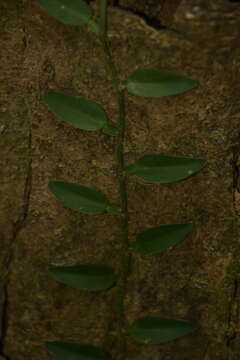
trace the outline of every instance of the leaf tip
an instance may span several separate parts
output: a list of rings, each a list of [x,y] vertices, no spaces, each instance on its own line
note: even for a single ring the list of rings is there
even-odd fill
[[[52,193],[54,189],[54,188],[57,183],[57,181],[49,181],[48,184],[48,188]]]

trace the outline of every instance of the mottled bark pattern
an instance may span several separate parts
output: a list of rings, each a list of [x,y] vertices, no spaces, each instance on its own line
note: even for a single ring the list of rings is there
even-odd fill
[[[175,12],[180,4],[182,0],[149,0],[145,1],[127,0],[119,0],[118,3],[120,6],[131,11],[138,13],[143,16],[148,18],[150,22],[151,22],[156,26],[169,26],[173,21],[174,16]]]
[[[240,4],[221,0],[184,0],[175,14],[175,21],[166,20],[167,29],[158,30],[139,15],[116,7],[110,9],[109,35],[112,52],[122,80],[137,68],[164,68],[184,74],[200,82],[199,88],[179,96],[156,99],[150,99],[127,95],[127,133],[125,152],[127,165],[144,154],[159,153],[167,155],[197,157],[208,160],[206,168],[194,177],[173,185],[145,184],[133,177],[128,180],[130,227],[130,242],[134,241],[137,232],[164,223],[193,222],[196,226],[194,233],[182,243],[163,254],[142,257],[134,256],[125,302],[129,322],[142,315],[156,315],[197,320],[201,326],[200,331],[180,340],[159,346],[141,345],[132,340],[128,340],[128,359],[163,360],[238,360],[240,347],[239,300],[240,293],[239,278],[240,233],[239,222],[240,197],[239,192],[240,115],[239,93],[240,44]],[[90,262],[105,263],[120,271],[118,223],[115,215],[83,215],[66,208],[56,201],[46,188],[49,180],[63,180],[99,187],[113,203],[119,202],[116,184],[113,138],[100,132],[84,132],[62,122],[52,114],[42,102],[42,93],[48,89],[76,94],[97,102],[107,111],[111,120],[116,122],[116,105],[100,49],[93,35],[85,28],[63,25],[42,11],[34,0],[7,0],[0,3],[0,39],[1,71],[0,107],[1,199],[0,205],[1,319],[1,359],[22,360],[46,360],[52,357],[41,347],[44,341],[65,340],[102,345],[117,359],[115,351],[116,331],[116,292],[114,288],[105,292],[87,292],[71,288],[55,281],[46,272],[47,264],[71,265]],[[129,7],[131,2],[122,0],[121,7]],[[156,6],[156,11],[163,11],[160,2]],[[133,5],[143,3],[135,0]],[[165,24],[162,17],[158,22]]]

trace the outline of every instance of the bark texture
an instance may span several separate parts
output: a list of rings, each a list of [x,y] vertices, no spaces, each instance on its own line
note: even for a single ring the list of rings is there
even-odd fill
[[[184,74],[199,81],[199,88],[183,95],[157,99],[150,99],[127,95],[127,132],[125,151],[127,165],[144,154],[158,153],[207,159],[207,167],[198,175],[176,184],[163,186],[143,183],[131,176],[128,182],[131,242],[138,231],[164,223],[194,222],[196,226],[193,234],[172,250],[154,256],[134,257],[125,301],[129,322],[142,315],[156,315],[197,320],[201,326],[199,331],[185,338],[159,346],[143,345],[128,340],[128,360],[138,360],[140,355],[145,360],[239,360],[240,339],[239,298],[240,294],[239,273],[240,240],[239,235],[240,195],[239,189],[240,143],[239,121],[240,9],[239,4],[221,0],[185,0],[178,9],[171,29],[158,30],[148,25],[140,16],[116,7],[110,9],[109,33],[112,52],[121,77],[125,79],[136,68],[164,68]],[[97,102],[107,111],[111,120],[116,121],[116,105],[99,47],[94,37],[87,29],[63,25],[49,16],[32,0],[10,0],[0,4],[0,38],[1,60],[0,120],[1,184],[0,222],[1,302],[1,359],[22,360],[30,359],[43,360],[52,359],[41,345],[46,341],[62,340],[77,341],[104,346],[117,358],[114,349],[116,325],[116,293],[114,288],[105,292],[86,292],[68,287],[53,280],[46,271],[48,264],[71,265],[84,262],[100,262],[114,267],[116,272],[120,271],[118,223],[115,215],[82,215],[62,206],[48,191],[47,186],[49,180],[66,180],[100,188],[112,202],[118,202],[115,173],[114,138],[99,132],[85,132],[64,123],[53,115],[42,102],[42,93],[48,89],[76,94]]]
[[[162,1],[156,0],[139,1],[131,0],[120,0],[115,2],[116,6],[127,9],[132,12],[134,12],[140,16],[145,17],[146,21],[157,27],[161,27],[168,26],[172,23],[174,16],[176,10],[180,4],[182,0],[160,0]]]

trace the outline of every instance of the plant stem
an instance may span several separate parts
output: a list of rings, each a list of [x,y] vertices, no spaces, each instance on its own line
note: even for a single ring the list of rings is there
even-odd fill
[[[99,22],[101,30],[101,33],[104,38],[106,38],[107,34],[107,0],[101,0],[100,5],[100,20]]]
[[[120,224],[122,244],[122,250],[121,259],[122,271],[118,279],[117,300],[118,324],[118,354],[120,360],[126,360],[126,339],[122,329],[124,329],[126,320],[124,308],[124,299],[126,291],[127,280],[130,271],[131,255],[129,251],[128,228],[128,207],[127,188],[126,179],[123,174],[124,166],[124,149],[125,127],[125,120],[126,116],[125,111],[125,102],[123,90],[120,90],[120,81],[118,78],[117,72],[109,48],[107,38],[107,31],[103,31],[99,36],[101,47],[111,76],[112,86],[115,92],[119,112],[118,119],[118,132],[116,142],[116,158],[117,174],[119,193],[122,212],[121,213]],[[107,17],[107,0],[100,0],[101,12],[101,23],[102,29],[106,29]]]

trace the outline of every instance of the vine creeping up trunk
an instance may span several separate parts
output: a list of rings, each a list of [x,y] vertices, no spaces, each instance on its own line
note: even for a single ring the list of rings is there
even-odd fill
[[[36,0],[39,4],[53,16],[63,23],[74,25],[81,25],[88,24],[90,29],[96,35],[104,56],[111,77],[112,87],[116,97],[118,112],[118,124],[111,124],[104,109],[98,103],[77,96],[50,91],[44,93],[43,100],[57,116],[81,130],[102,131],[109,135],[116,137],[116,158],[117,178],[120,204],[113,204],[98,188],[62,181],[50,181],[48,186],[53,195],[64,205],[79,212],[87,214],[102,214],[113,213],[119,217],[121,241],[121,270],[117,276],[113,268],[102,264],[81,264],[73,266],[60,266],[50,265],[48,269],[50,274],[57,280],[75,288],[90,291],[103,291],[116,286],[116,306],[117,330],[116,346],[119,360],[125,360],[127,356],[126,340],[127,336],[139,342],[149,344],[161,344],[188,335],[198,328],[197,323],[186,320],[157,316],[138,317],[131,325],[127,324],[124,302],[127,286],[127,280],[130,272],[131,258],[133,252],[144,256],[158,253],[171,248],[182,241],[193,229],[193,224],[189,223],[171,224],[164,224],[142,231],[136,235],[136,240],[130,247],[128,232],[129,221],[128,216],[128,198],[126,181],[127,177],[133,175],[146,182],[159,184],[166,183],[171,183],[188,178],[196,173],[204,167],[205,163],[202,159],[165,156],[157,154],[148,154],[143,156],[134,163],[126,167],[124,163],[125,114],[125,103],[124,98],[127,91],[135,96],[152,97],[170,96],[180,94],[197,87],[197,82],[182,75],[162,69],[139,69],[135,71],[124,81],[120,81],[109,49],[107,33],[107,0],[100,0],[99,22],[95,22],[92,18],[92,10],[84,0]],[[45,348],[59,360],[77,359],[96,360],[108,360],[110,355],[106,350],[94,345],[63,341],[46,342]]]

